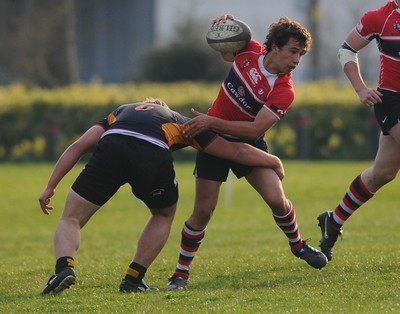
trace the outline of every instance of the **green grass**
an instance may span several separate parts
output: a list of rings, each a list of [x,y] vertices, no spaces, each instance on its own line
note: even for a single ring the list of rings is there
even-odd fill
[[[36,200],[46,183],[53,165],[2,164],[0,168],[1,190],[0,246],[1,258],[0,313],[338,313],[400,313],[399,251],[400,247],[399,219],[399,182],[395,181],[385,187],[346,224],[343,241],[338,240],[333,261],[320,271],[311,268],[290,253],[285,237],[273,222],[270,211],[244,180],[232,180],[230,189],[227,184],[222,188],[219,205],[208,228],[205,240],[193,264],[191,279],[187,291],[168,292],[163,289],[176,264],[181,226],[192,210],[194,183],[191,164],[180,164],[176,166],[180,187],[180,198],[178,210],[169,241],[159,257],[148,271],[146,281],[159,288],[159,292],[144,294],[120,294],[117,287],[131,259],[140,232],[149,217],[147,209],[131,195],[128,187],[123,187],[115,197],[95,215],[82,232],[82,242],[77,258],[78,284],[58,296],[43,297],[39,295],[54,269],[53,236],[68,189],[80,170],[79,165],[62,181],[52,202],[56,208],[50,216],[43,215]],[[302,235],[317,248],[319,237],[316,218],[321,211],[334,208],[353,178],[370,163],[286,162],[286,176],[284,183],[287,196],[295,205]]]

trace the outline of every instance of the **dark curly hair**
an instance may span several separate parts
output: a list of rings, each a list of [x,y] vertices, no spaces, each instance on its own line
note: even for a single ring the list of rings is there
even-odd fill
[[[269,53],[272,49],[272,45],[275,44],[279,49],[286,45],[290,38],[292,38],[299,42],[304,48],[304,54],[310,50],[312,42],[312,37],[308,30],[299,23],[291,20],[287,17],[281,17],[278,22],[272,23],[269,27],[268,33],[265,40],[263,45]]]

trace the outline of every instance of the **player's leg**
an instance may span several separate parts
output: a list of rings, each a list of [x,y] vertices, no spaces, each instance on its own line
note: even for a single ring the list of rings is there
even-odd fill
[[[208,180],[197,178],[195,181],[195,195],[194,208],[193,212],[189,218],[188,217],[187,223],[191,228],[197,230],[201,230],[205,229],[211,219],[211,218],[216,207],[218,201],[219,193],[222,182]]]
[[[132,261],[127,270],[125,277],[122,281],[120,287],[120,292],[143,292],[157,289],[147,285],[144,280],[147,270],[159,254],[164,246],[169,236],[176,209],[176,203],[164,209],[150,209],[152,215],[142,232],[138,241],[137,248]]]
[[[273,217],[277,225],[284,233],[288,239],[291,250],[294,255],[306,261],[312,267],[320,269],[326,265],[327,261],[326,257],[320,252],[308,245],[301,237],[297,221],[295,209],[292,203],[285,196],[281,181],[274,170],[266,168],[254,168],[251,173],[246,176],[247,180],[262,197],[272,210]]]
[[[178,260],[175,270],[172,276],[168,279],[167,290],[180,290],[186,287],[191,265],[194,258],[205,235],[205,230],[210,220],[218,202],[219,193],[222,182],[226,181],[230,170],[231,162],[199,151],[196,158],[196,167],[194,173],[196,178],[195,183],[195,194],[194,209],[191,215],[182,228],[180,248]]]
[[[55,252],[56,260],[64,256],[69,256],[75,259],[75,255],[79,247],[80,241],[80,230],[100,207],[99,206],[88,201],[71,189],[67,197],[64,210],[57,227],[54,243],[55,247]]]
[[[42,295],[53,294],[57,294],[68,288],[75,283],[76,277],[74,269],[75,260],[75,255],[79,247],[80,241],[80,229],[87,223],[90,218],[100,207],[86,200],[71,189],[67,197],[64,210],[59,222],[55,233],[54,244],[56,260],[55,273],[50,279],[46,287],[42,292]]]
[[[124,157],[128,154],[123,154],[117,155],[116,153],[121,151],[118,143],[113,142],[114,137],[107,136],[99,142],[93,154],[88,162],[73,184],[72,188],[67,197],[64,210],[56,231],[54,243],[55,244],[56,266],[56,275],[49,280],[47,287],[43,290],[42,294],[47,294],[58,293],[69,287],[64,281],[59,282],[60,278],[72,278],[70,285],[75,282],[74,259],[80,243],[80,230],[88,221],[97,210],[111,198],[121,185],[119,178],[119,174],[124,174],[123,160],[120,156]]]
[[[179,256],[175,271],[168,281],[167,290],[179,290],[185,288],[190,275],[190,268],[194,258],[203,240],[205,234],[205,230],[217,205],[221,182],[202,179],[197,178],[195,183],[196,187],[195,194],[194,210],[189,218],[184,224],[181,234],[181,239]]]
[[[173,160],[171,152],[150,143],[134,139],[131,144],[132,150],[132,162],[130,162],[130,171],[127,171],[129,179],[128,181],[132,188],[132,193],[138,198],[144,202],[150,210],[152,215],[142,232],[138,240],[137,249],[122,281],[119,288],[120,292],[141,292],[150,291],[156,289],[147,285],[144,278],[148,268],[153,262],[164,246],[168,238],[175,213],[178,199],[178,183],[173,164]]]
[[[333,211],[328,211],[323,213],[318,217],[319,225],[321,229],[322,235],[320,246],[325,255],[331,260],[333,255],[333,247],[339,235],[341,234],[343,225],[357,209],[371,199],[380,188],[395,178],[400,168],[400,124],[396,124],[391,130],[389,135],[380,135],[378,151],[374,162],[372,166],[364,171],[353,180],[339,204]]]
[[[375,193],[383,186],[394,179],[399,171],[400,165],[400,123],[398,123],[389,131],[390,135],[385,136],[383,135],[380,136],[378,151],[373,166],[362,173],[361,177],[367,189],[373,193]]]
[[[164,246],[169,236],[176,209],[176,204],[164,209],[151,209],[152,215],[142,232],[138,241],[137,248],[133,261],[142,265],[148,268],[153,262]]]

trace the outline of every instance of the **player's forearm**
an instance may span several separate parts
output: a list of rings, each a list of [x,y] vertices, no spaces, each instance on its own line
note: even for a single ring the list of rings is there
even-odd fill
[[[263,132],[256,129],[253,122],[243,121],[230,121],[217,118],[213,118],[211,125],[211,129],[219,133],[224,134],[228,134],[240,138],[251,140],[255,140],[259,138],[265,134]]]
[[[73,144],[67,148],[57,162],[48,182],[47,187],[53,189],[55,189],[59,183],[65,176],[73,167],[79,160],[84,153],[76,149]]]
[[[237,151],[236,158],[236,162],[247,165],[252,166],[257,166],[262,167],[273,168],[280,167],[281,163],[279,158],[273,155],[267,153],[261,150],[255,148],[250,146],[245,146],[241,148]]]
[[[282,181],[284,174],[284,170],[283,165],[281,161],[278,157],[265,152],[261,150],[251,146],[247,144],[243,144],[236,152],[235,161],[239,163],[251,166],[270,168],[274,170]]]
[[[351,83],[355,91],[356,91],[358,95],[363,89],[367,88],[363,79],[361,75],[359,67],[357,63],[351,62],[347,62],[344,67],[344,71],[346,75]]]
[[[94,150],[96,143],[100,140],[101,136],[104,131],[103,127],[99,125],[94,125],[88,130],[77,140],[68,147],[64,152],[57,162],[53,172],[50,178],[47,186],[54,189],[63,178],[73,167],[80,159],[83,155]]]

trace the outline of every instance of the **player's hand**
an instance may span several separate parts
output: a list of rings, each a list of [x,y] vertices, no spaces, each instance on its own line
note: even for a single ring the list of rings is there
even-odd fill
[[[234,20],[234,16],[230,14],[225,14],[221,16],[216,18],[212,21],[212,25],[217,24],[219,24],[221,22],[225,22],[227,20]]]
[[[54,189],[48,188],[47,187],[39,197],[39,203],[42,210],[44,214],[48,215],[53,208],[54,207],[50,205],[50,200],[52,196],[53,196],[55,192]]]
[[[272,161],[271,167],[275,172],[281,181],[282,181],[285,176],[285,172],[283,164],[279,157],[266,153],[271,157],[269,157]]]
[[[372,107],[375,105],[382,103],[382,99],[381,98],[383,95],[378,91],[371,88],[365,88],[358,93],[361,103],[368,107]]]
[[[279,159],[279,166],[272,169],[276,172],[276,173],[281,181],[282,181],[285,176],[285,173],[283,165],[281,161]]]
[[[210,125],[211,123],[212,117],[209,116],[200,112],[199,112],[192,108],[191,111],[196,116],[184,124],[184,129],[183,133],[185,137],[190,138],[194,137],[200,133],[210,129]]]

